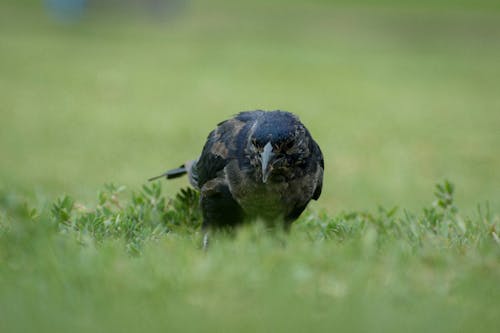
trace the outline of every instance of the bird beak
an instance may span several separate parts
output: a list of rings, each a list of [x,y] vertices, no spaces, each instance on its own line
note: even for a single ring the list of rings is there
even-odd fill
[[[264,146],[264,150],[261,154],[262,174],[262,179],[263,183],[266,183],[270,172],[272,169],[272,167],[269,162],[273,158],[274,154],[272,146],[270,142],[269,142]]]

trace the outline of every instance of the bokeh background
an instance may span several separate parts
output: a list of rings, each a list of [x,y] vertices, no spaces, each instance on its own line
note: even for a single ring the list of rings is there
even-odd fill
[[[125,184],[129,190],[138,189],[146,179],[198,155],[209,131],[220,121],[240,111],[254,109],[284,109],[298,114],[323,149],[326,167],[323,198],[313,206],[333,211],[374,208],[378,205],[417,208],[430,202],[433,185],[445,177],[456,184],[458,206],[470,209],[487,200],[493,207],[500,208],[500,1],[389,1],[319,1],[264,0],[242,1],[167,1],[1,0],[0,9],[0,191],[50,199],[67,192],[82,201],[90,200],[105,183]],[[165,188],[173,194],[187,183],[185,179],[169,182]]]

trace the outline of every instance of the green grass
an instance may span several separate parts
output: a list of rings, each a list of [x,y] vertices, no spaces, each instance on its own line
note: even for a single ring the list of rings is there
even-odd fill
[[[500,203],[500,115],[500,8],[497,1],[423,1],[419,2],[371,1],[257,1],[242,3],[223,1],[193,1],[177,15],[165,20],[151,20],[138,14],[92,11],[81,23],[63,24],[50,21],[39,1],[4,0],[0,4],[0,332],[265,331],[487,332],[497,330],[500,310],[500,247],[498,238]],[[239,111],[258,108],[291,110],[300,116],[322,148],[326,164],[323,194],[294,226],[291,234],[269,233],[258,223],[244,227],[233,235],[216,235],[207,254],[200,250],[199,217],[194,192],[179,192],[186,179],[141,187],[146,179],[199,154],[206,137],[215,124]],[[451,178],[457,189],[443,183],[432,196],[433,184]]]
[[[45,331],[49,332],[170,331],[194,331],[291,332],[339,330],[347,331],[394,332],[402,331],[419,332],[494,331],[497,326],[500,307],[500,263],[499,216],[483,206],[472,216],[463,216],[455,205],[452,184],[445,183],[436,187],[435,202],[419,212],[379,209],[374,212],[347,212],[332,216],[309,212],[298,221],[290,235],[268,231],[259,223],[251,224],[231,235],[215,234],[208,252],[200,250],[201,236],[197,227],[200,221],[195,191],[183,191],[173,200],[162,195],[160,184],[145,188],[126,199],[115,186],[108,186],[100,193],[95,208],[86,207],[67,196],[59,199],[44,210],[29,209],[19,198],[2,198],[3,215],[0,233],[0,328],[2,332]]]

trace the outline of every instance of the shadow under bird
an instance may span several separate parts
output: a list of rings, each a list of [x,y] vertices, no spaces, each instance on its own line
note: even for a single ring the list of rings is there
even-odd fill
[[[283,111],[264,111],[258,110],[242,112],[230,119],[220,123],[209,135],[199,158],[149,180],[153,180],[164,177],[168,179],[179,177],[187,173],[192,186],[200,191],[200,202],[203,218],[202,228],[205,232],[204,247],[207,241],[208,229],[239,225],[244,221],[260,218],[272,225],[278,221],[288,230],[292,222],[298,218],[312,199],[317,200],[320,196],[322,189],[324,162],[322,152],[307,129],[294,114]]]

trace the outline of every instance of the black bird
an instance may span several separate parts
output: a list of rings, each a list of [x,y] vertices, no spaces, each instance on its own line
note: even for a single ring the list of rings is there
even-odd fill
[[[294,114],[283,111],[257,111],[241,112],[231,119],[221,122],[209,135],[199,158],[149,180],[153,180],[166,176],[169,180],[188,173],[191,185],[200,191],[200,201],[203,217],[202,228],[206,231],[211,228],[237,225],[249,219],[260,218],[271,223],[282,221],[285,229],[288,230],[292,222],[297,219],[312,199],[317,200],[320,196],[322,189],[324,162],[321,150],[306,128]]]

